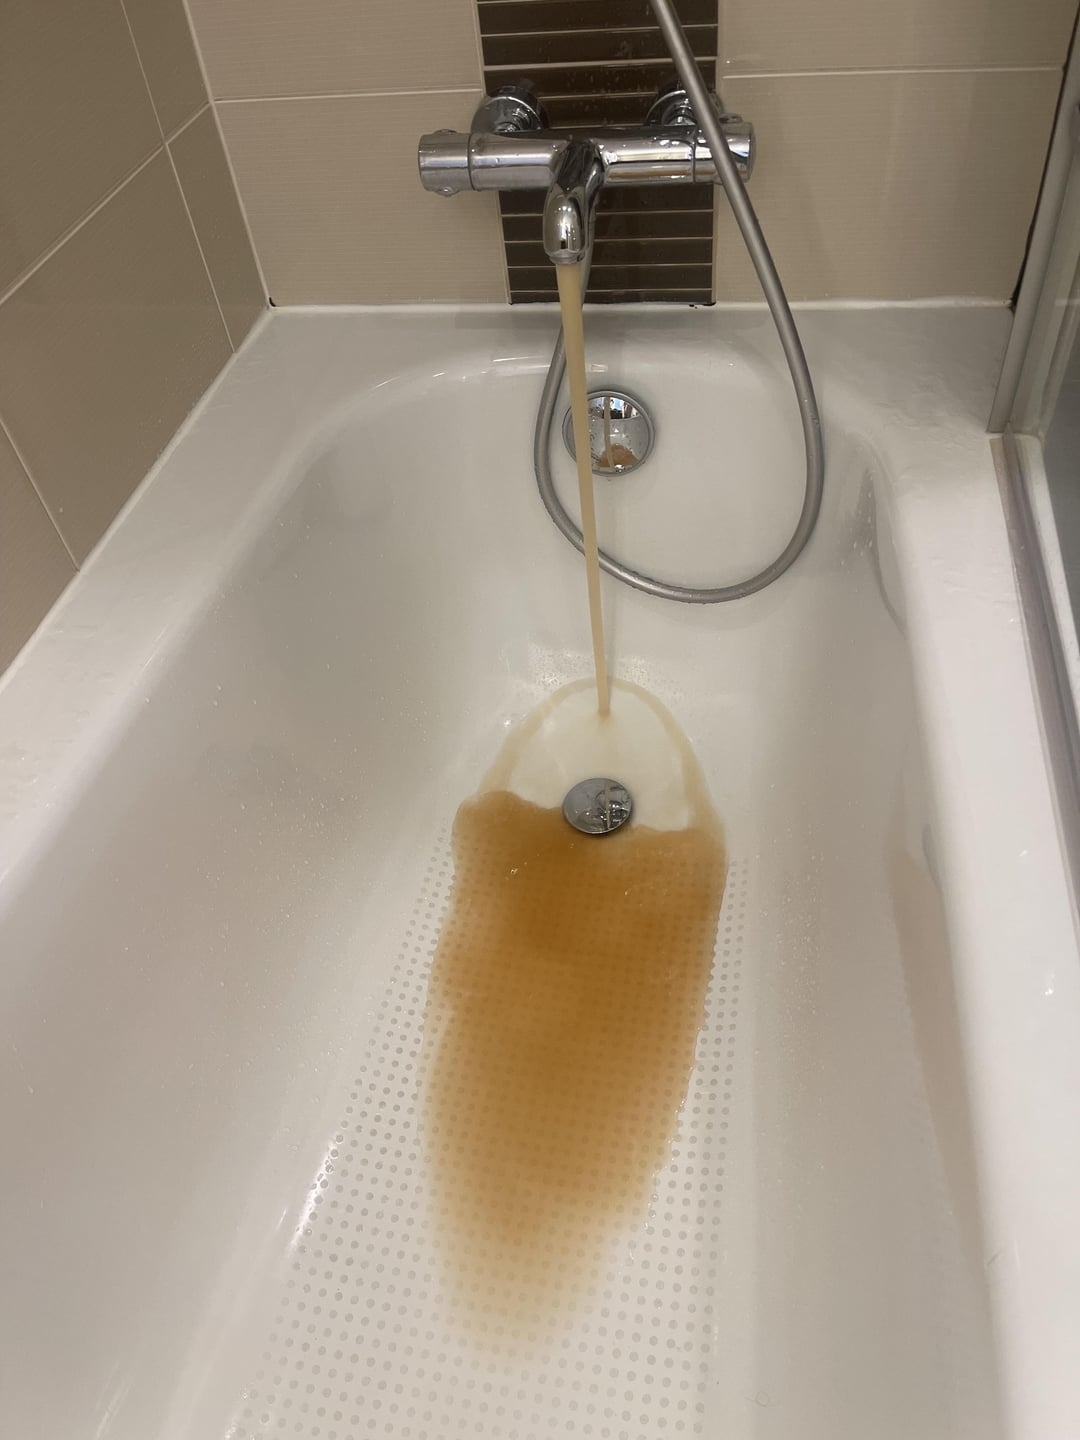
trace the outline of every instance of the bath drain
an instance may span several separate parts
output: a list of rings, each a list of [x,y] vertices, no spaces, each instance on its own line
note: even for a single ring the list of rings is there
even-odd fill
[[[588,396],[590,443],[593,472],[610,478],[639,468],[649,456],[654,445],[655,431],[651,419],[641,403],[626,393],[606,390],[594,390]],[[571,411],[568,407],[563,422],[563,438],[570,455],[576,459]]]
[[[577,782],[566,795],[562,806],[564,818],[578,831],[592,835],[608,834],[618,829],[630,819],[632,811],[632,797],[624,785],[610,778],[597,777]]]

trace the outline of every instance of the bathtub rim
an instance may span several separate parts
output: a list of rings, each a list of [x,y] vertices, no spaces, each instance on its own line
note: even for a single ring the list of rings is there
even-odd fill
[[[1072,1097],[1080,1095],[1080,980],[1073,918],[1023,638],[1020,607],[988,440],[974,416],[988,396],[984,348],[1004,343],[1001,307],[949,305],[801,307],[812,363],[820,367],[830,407],[843,395],[857,426],[890,467],[886,491],[903,580],[909,643],[939,824],[945,895],[954,941],[983,1200],[987,1259],[1011,1436],[1026,1440],[1067,1433],[1073,1421],[1072,1370],[1080,1333],[1071,1283],[1080,1270],[1080,1246],[1070,1224],[1080,1186],[1080,1145],[1066,1146]],[[257,526],[297,481],[292,466],[315,432],[304,431],[291,451],[283,439],[296,431],[286,365],[267,395],[266,351],[307,345],[313,370],[344,398],[347,385],[371,384],[385,363],[430,364],[420,325],[399,326],[399,316],[431,322],[440,354],[461,353],[455,323],[474,316],[533,342],[551,329],[551,309],[522,316],[499,306],[282,309],[262,320],[125,507],[92,558],[0,685],[0,742],[8,758],[0,788],[0,864],[35,863],[72,801],[72,785],[111,744],[133,709],[152,695],[154,676],[204,612],[216,588]],[[868,360],[871,382],[862,392],[833,379],[821,352],[845,343],[845,320],[853,313],[883,320],[898,316],[968,328],[972,370],[966,416],[950,418],[909,372],[898,387],[887,335]],[[232,446],[234,489],[223,494],[207,459]],[[131,607],[129,585],[154,561],[153,602]],[[699,313],[765,326],[762,307],[739,305]],[[1038,954],[1057,967],[1052,995],[1028,958]],[[943,568],[940,553],[964,557],[977,533],[980,559]],[[1004,774],[1010,782],[1007,825],[994,802]],[[683,317],[663,307],[646,307],[660,329]],[[1031,837],[1026,868],[1017,876],[1017,837]],[[308,417],[327,414],[324,398],[307,398]],[[372,332],[384,341],[375,355],[360,353]],[[1058,1117],[1042,1127],[1027,1122],[1032,1113]],[[620,312],[605,306],[603,323],[620,323]],[[949,479],[936,472],[949,454]]]

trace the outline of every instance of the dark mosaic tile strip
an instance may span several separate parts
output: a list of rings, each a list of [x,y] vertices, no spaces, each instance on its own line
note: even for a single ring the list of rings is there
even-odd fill
[[[488,93],[528,75],[555,128],[566,129],[642,122],[653,94],[674,73],[647,0],[477,0]],[[589,298],[708,300],[712,285],[713,192],[710,186],[680,186],[667,188],[611,190],[603,194],[597,221],[597,247]],[[500,195],[512,301],[534,300],[555,294],[556,278],[540,244],[540,217],[545,197],[539,191]],[[717,37],[716,0],[679,0],[679,12],[710,84],[715,84]]]
[[[713,239],[712,209],[652,211],[599,211],[596,222],[597,243],[607,240],[646,241],[658,240]],[[504,238],[508,246],[517,242],[541,243],[535,215],[503,215]]]
[[[533,80],[542,101],[549,107],[555,97],[584,97],[600,95],[637,95],[643,98],[643,106],[635,121],[643,120],[648,102],[660,85],[670,79],[674,72],[669,59],[646,60],[636,63],[619,63],[613,56],[610,63],[586,61],[576,65],[516,65],[508,67],[485,67],[485,81],[489,94],[504,85],[515,83],[526,75]],[[709,83],[715,85],[715,56],[698,57]]]
[[[615,61],[623,64],[637,60],[666,59],[667,53],[661,34],[654,27],[559,31],[483,37],[484,64],[491,67],[552,65]],[[687,36],[696,53],[716,56],[717,26],[688,27]]]
[[[708,288],[711,284],[711,263],[692,265],[664,264],[624,265],[614,264],[594,265],[590,278],[589,291],[642,289],[656,287],[669,289]],[[511,288],[556,294],[557,290],[554,265],[546,264],[541,266],[514,266],[510,272]]]
[[[482,34],[490,35],[575,29],[599,29],[613,27],[643,27],[655,24],[649,0],[479,0],[478,9]],[[681,0],[677,10],[684,25],[717,25],[717,0]]]
[[[697,238],[673,238],[665,236],[629,239],[597,239],[594,247],[593,268],[609,265],[634,266],[677,264],[711,265],[713,240],[710,236]],[[512,270],[522,266],[541,267],[550,265],[542,244],[538,241],[506,242],[507,263]]]

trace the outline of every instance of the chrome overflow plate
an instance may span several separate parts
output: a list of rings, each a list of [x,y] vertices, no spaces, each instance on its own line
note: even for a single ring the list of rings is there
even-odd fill
[[[626,393],[610,390],[595,390],[588,393],[588,406],[592,468],[595,474],[611,477],[631,472],[643,464],[653,449],[655,433],[652,421],[641,402]],[[567,408],[562,427],[563,438],[570,455],[576,459],[571,410]]]

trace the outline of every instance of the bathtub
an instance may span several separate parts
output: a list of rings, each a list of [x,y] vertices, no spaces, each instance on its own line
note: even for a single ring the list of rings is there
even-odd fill
[[[258,1437],[754,1437],[758,1440],[1046,1440],[1078,1435],[1080,968],[1017,598],[984,426],[1008,317],[992,306],[804,309],[800,321],[826,416],[828,477],[821,522],[797,566],[759,596],[711,609],[661,603],[604,580],[613,670],[664,701],[692,741],[725,828],[731,864],[697,1065],[648,1212],[611,1259],[606,1278],[542,1344],[486,1348],[456,1325],[431,1222],[418,1076],[427,968],[450,885],[449,826],[512,727],[558,687],[589,673],[582,563],[543,514],[530,473],[531,426],[554,321],[546,310],[276,311],[250,337],[0,686],[0,954],[4,1433],[25,1440],[254,1440]],[[589,314],[591,375],[639,395],[655,413],[658,449],[638,476],[600,484],[601,538],[626,558],[673,579],[720,583],[767,561],[788,535],[801,495],[800,439],[780,355],[761,311],[639,309]],[[569,498],[572,473],[559,444],[557,482]]]

